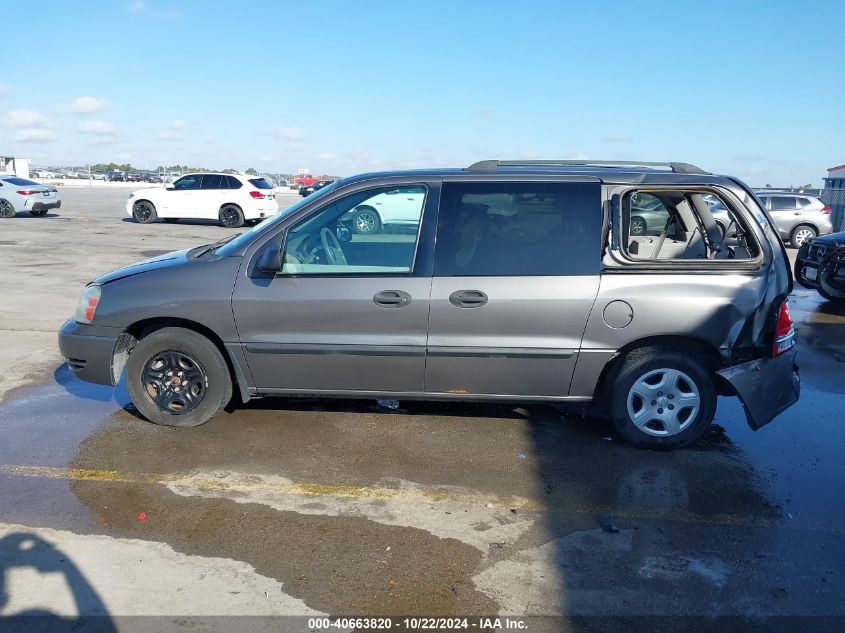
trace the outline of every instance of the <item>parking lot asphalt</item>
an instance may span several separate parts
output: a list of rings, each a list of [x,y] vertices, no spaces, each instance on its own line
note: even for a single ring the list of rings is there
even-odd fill
[[[801,401],[761,431],[751,432],[736,399],[720,398],[714,429],[694,448],[667,453],[638,450],[619,443],[604,422],[556,407],[402,402],[398,411],[382,409],[373,401],[262,399],[226,412],[197,429],[158,428],[136,417],[123,390],[85,384],[72,377],[57,354],[56,330],[72,311],[85,281],[122,264],[226,236],[228,230],[210,223],[137,225],[126,217],[123,205],[128,190],[62,190],[63,208],[40,219],[20,215],[0,225],[0,248],[5,273],[0,280],[0,356],[5,368],[0,382],[0,568],[0,615],[36,608],[60,614],[162,615],[171,616],[304,614],[461,615],[562,615],[588,618],[565,623],[569,630],[591,630],[606,616],[845,616],[845,508],[843,504],[845,417],[845,311],[800,288],[791,299],[800,342]],[[628,630],[649,630],[647,619],[628,626]],[[297,198],[283,193],[281,207]]]

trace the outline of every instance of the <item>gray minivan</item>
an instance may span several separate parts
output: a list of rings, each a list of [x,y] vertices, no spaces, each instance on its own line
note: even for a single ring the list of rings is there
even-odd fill
[[[611,161],[482,161],[467,168],[365,174],[337,181],[242,234],[214,243],[158,257],[108,273],[86,286],[75,314],[61,329],[58,342],[71,370],[82,380],[115,385],[123,378],[137,411],[156,424],[193,427],[209,420],[237,394],[242,401],[271,395],[592,403],[626,440],[641,447],[670,448],[694,443],[713,421],[717,395],[739,396],[751,427],[757,430],[798,400],[800,387],[787,300],[793,281],[784,246],[769,215],[744,183],[681,163],[618,163]],[[384,223],[381,232],[357,233],[347,223],[363,208],[382,217],[414,215],[416,222]],[[631,231],[632,208],[647,205],[656,223]],[[715,198],[727,209],[728,231],[718,226],[707,203]]]

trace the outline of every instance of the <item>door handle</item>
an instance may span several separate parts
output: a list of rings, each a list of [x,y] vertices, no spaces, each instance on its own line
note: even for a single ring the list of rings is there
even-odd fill
[[[401,308],[411,304],[413,298],[409,294],[403,291],[395,290],[385,290],[375,294],[373,298],[373,302],[380,307],[389,308]]]
[[[477,290],[460,290],[452,293],[449,297],[449,302],[454,306],[460,308],[476,308],[487,304],[488,298],[486,294]]]

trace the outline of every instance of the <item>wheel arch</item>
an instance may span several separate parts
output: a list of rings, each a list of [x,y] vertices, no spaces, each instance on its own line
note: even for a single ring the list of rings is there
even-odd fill
[[[618,349],[604,365],[598,379],[594,396],[594,400],[603,400],[605,390],[612,381],[614,371],[619,367],[626,356],[637,349],[650,348],[657,348],[688,353],[703,361],[708,370],[712,372],[714,384],[719,395],[734,395],[733,391],[726,382],[715,372],[724,365],[720,351],[710,343],[694,336],[678,335],[656,335],[635,340]]]
[[[238,389],[243,402],[247,402],[251,397],[250,388],[245,369],[234,355],[230,351],[216,332],[204,324],[188,319],[176,317],[155,317],[138,321],[127,327],[119,337],[114,349],[112,363],[112,370],[116,383],[122,373],[129,355],[137,342],[152,333],[166,327],[179,327],[191,330],[207,338],[218,348],[226,363],[233,381]]]

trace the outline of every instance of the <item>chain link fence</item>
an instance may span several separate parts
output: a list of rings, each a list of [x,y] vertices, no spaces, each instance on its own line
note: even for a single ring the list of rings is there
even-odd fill
[[[837,187],[826,187],[822,191],[820,197],[825,204],[830,205],[832,209],[831,218],[834,232],[845,230],[845,188]]]

